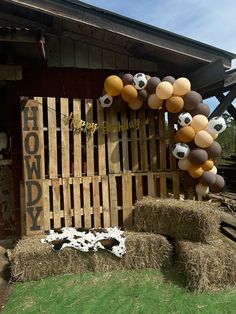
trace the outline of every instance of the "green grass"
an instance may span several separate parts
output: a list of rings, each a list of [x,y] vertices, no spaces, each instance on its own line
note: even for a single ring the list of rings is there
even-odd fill
[[[141,313],[149,314],[153,313],[158,314],[174,313],[187,314],[201,313],[218,314],[236,314],[236,290],[229,290],[218,293],[210,294],[205,293],[197,295],[187,291],[181,283],[181,278],[175,277],[170,273],[163,274],[159,271],[149,269],[140,271],[131,271],[116,273],[103,273],[93,274],[89,273],[81,275],[67,275],[48,278],[37,282],[32,282],[16,285],[4,309],[4,314],[31,313],[70,314],[68,313],[95,314],[108,314],[113,313],[126,314],[137,314]]]

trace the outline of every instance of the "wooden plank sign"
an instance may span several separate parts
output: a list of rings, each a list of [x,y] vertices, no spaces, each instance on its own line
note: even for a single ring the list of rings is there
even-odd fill
[[[41,114],[39,116],[39,106],[43,105],[36,100],[28,100],[22,104],[22,136],[23,156],[24,180],[25,202],[24,208],[25,212],[26,227],[25,229],[26,235],[40,233],[44,232],[43,198],[42,173],[43,173],[42,164],[42,128]]]

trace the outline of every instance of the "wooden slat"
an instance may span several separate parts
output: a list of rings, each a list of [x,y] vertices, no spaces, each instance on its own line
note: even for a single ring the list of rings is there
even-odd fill
[[[39,128],[38,132],[40,144],[41,150],[41,179],[45,179],[45,164],[44,147],[44,139],[43,122],[43,98],[41,97],[35,97],[35,101],[36,99],[39,103],[38,110],[38,117],[39,123],[38,128]]]
[[[122,175],[122,197],[123,217],[123,224],[125,228],[131,228],[132,224],[133,224],[132,211],[132,178],[130,173],[127,173]]]
[[[105,134],[104,130],[100,127],[97,132],[98,132],[98,169],[99,175],[106,175],[106,160],[105,141]],[[101,126],[103,124],[104,120],[104,108],[102,108],[98,100],[97,102],[97,121],[99,126]]]
[[[159,150],[160,158],[160,168],[161,170],[165,170],[166,168],[166,152],[165,135],[165,117],[164,110],[162,109],[160,110],[159,111],[159,129],[160,147],[160,152]]]
[[[89,176],[93,176],[94,174],[94,145],[93,134],[92,134],[89,132],[87,132],[86,135],[86,155],[87,171],[87,175]],[[86,99],[85,102],[85,108],[86,122],[91,123],[93,123],[93,103],[91,99]]]
[[[61,226],[61,216],[60,212],[61,208],[60,203],[60,189],[59,180],[57,179],[52,179],[52,184],[53,202],[53,219],[54,225],[53,223],[54,228],[60,228]]]
[[[73,145],[74,161],[73,159],[74,167],[74,177],[78,177],[82,176],[82,158],[81,139],[81,132],[76,131],[78,132],[73,132]],[[73,116],[77,124],[81,119],[81,103],[80,99],[73,99]]]
[[[122,159],[123,171],[124,173],[129,171],[129,159],[128,142],[128,135],[127,131],[122,131]],[[121,114],[121,124],[124,125],[126,124],[128,120],[127,117],[127,112],[125,111],[124,110]]]
[[[222,221],[232,226],[236,227],[236,217],[231,214],[226,212],[220,211],[219,213],[221,218],[221,222]]]
[[[95,176],[92,178],[93,188],[93,207],[94,223],[94,227],[96,228],[101,227],[100,212],[100,201],[99,184],[99,176]]]
[[[107,134],[108,148],[108,159],[109,173],[120,173],[120,163],[119,144],[119,140],[118,133],[116,132],[111,132]],[[118,120],[117,119],[117,114],[114,109],[113,107],[112,107],[107,110],[107,120],[110,125],[117,125]]]
[[[172,172],[172,176],[173,188],[173,194],[175,199],[179,199],[180,197],[180,182],[179,175],[176,173]]]
[[[141,110],[138,112],[139,120],[139,146],[140,150],[139,151],[141,162],[141,169],[143,172],[147,172],[148,170],[148,163],[147,148],[147,144],[146,125],[145,111]]]
[[[91,226],[91,212],[90,195],[90,186],[91,178],[89,177],[83,177],[82,182],[83,180],[83,190],[84,208],[84,224],[86,228],[90,228]]]
[[[109,185],[108,178],[107,176],[103,176],[101,177],[102,187],[102,199],[103,217],[103,223],[105,228],[109,227],[111,226],[110,215],[110,210],[109,193]]]
[[[158,167],[157,166],[157,154],[156,141],[155,122],[155,114],[153,110],[148,110],[148,120],[149,134],[150,156],[150,167],[152,172],[157,171]]]
[[[118,226],[118,219],[117,196],[116,178],[115,175],[110,174],[109,177],[109,185],[110,199],[111,217],[111,226]]]
[[[66,98],[61,98],[60,102],[61,116],[61,152],[62,172],[62,177],[67,179],[70,175],[70,155],[69,130],[69,126],[65,124],[65,118],[69,116],[69,106],[68,99]]]
[[[136,191],[136,196],[137,200],[141,200],[143,197],[143,188],[142,179],[142,175],[137,175],[139,174],[135,175],[135,179]]]
[[[49,178],[57,178],[58,176],[58,171],[57,148],[57,134],[56,113],[56,109],[55,98],[49,98],[47,99],[48,119],[48,136],[49,156]]]
[[[62,179],[63,185],[63,196],[64,212],[65,226],[70,227],[72,225],[71,212],[71,205],[70,188],[69,180],[68,178],[64,178]]]
[[[44,228],[45,230],[49,230],[51,228],[50,221],[50,203],[49,186],[49,180],[43,180],[43,199],[44,197],[43,203],[44,221]]]
[[[160,197],[162,198],[166,198],[167,196],[167,187],[166,176],[162,175],[160,177]]]
[[[81,222],[81,205],[80,190],[80,186],[81,178],[75,177],[73,179],[73,193],[74,211],[74,221],[75,227],[82,227]]]
[[[132,167],[132,171],[135,172],[139,171],[139,167],[138,152],[137,132],[138,131],[134,128],[132,128],[131,131],[131,151]],[[130,119],[131,121],[136,119],[136,111],[131,110],[130,113]]]
[[[157,195],[156,185],[156,181],[155,177],[153,173],[148,173],[148,195],[154,197],[158,196]]]
[[[26,225],[26,210],[25,193],[25,187],[23,182],[20,182],[20,202],[21,218],[21,235],[22,237],[26,235],[27,234]]]
[[[236,230],[231,227],[221,227],[222,234],[223,232],[224,234],[235,242],[236,242]]]

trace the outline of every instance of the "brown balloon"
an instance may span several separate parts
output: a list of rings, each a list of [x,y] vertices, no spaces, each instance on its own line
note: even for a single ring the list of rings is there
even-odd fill
[[[146,101],[147,100],[149,95],[146,89],[143,89],[139,91],[138,94],[138,98],[139,98],[144,101]]]
[[[161,81],[158,77],[151,77],[148,81],[146,86],[145,88],[148,92],[150,94],[154,94],[156,92],[156,88]]]
[[[124,74],[121,78],[123,82],[123,84],[124,86],[130,84],[132,84],[133,80],[133,75],[129,73],[125,73],[127,74]]]
[[[209,158],[214,158],[218,157],[221,153],[221,146],[218,142],[214,141],[213,142],[207,149],[206,147],[206,150],[208,154]]]
[[[176,79],[172,76],[165,76],[162,80],[162,81],[166,81],[171,83],[172,85],[174,83]]]
[[[222,189],[223,189],[225,185],[225,181],[223,177],[217,174],[215,175],[216,177],[216,182],[212,185],[210,185],[210,190],[215,193],[222,191]]]
[[[196,109],[196,108],[201,101],[202,103],[202,96],[198,93],[195,91],[189,91],[184,97],[184,109],[185,107],[186,111],[190,111]]]
[[[208,155],[206,151],[206,150],[199,148],[193,148],[190,152],[190,153],[188,157],[192,164],[196,165],[200,165],[207,161],[208,157]]]
[[[207,171],[203,173],[199,179],[199,183],[200,183],[205,186],[207,186],[214,185],[216,182],[216,174]]]
[[[210,107],[206,104],[202,103],[198,103],[198,104],[195,109],[191,110],[190,113],[192,116],[192,117],[196,115],[203,115],[207,117],[209,116],[210,112]]]

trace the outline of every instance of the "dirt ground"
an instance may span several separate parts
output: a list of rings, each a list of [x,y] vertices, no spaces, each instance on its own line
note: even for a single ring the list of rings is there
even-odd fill
[[[11,291],[12,285],[8,284],[8,283],[10,279],[10,273],[9,264],[7,256],[7,250],[12,248],[14,243],[14,239],[8,239],[6,240],[0,240],[0,312],[2,312],[2,311]]]

